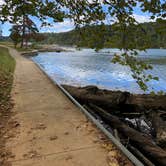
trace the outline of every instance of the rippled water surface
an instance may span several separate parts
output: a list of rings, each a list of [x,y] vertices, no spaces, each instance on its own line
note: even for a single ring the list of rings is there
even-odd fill
[[[117,90],[125,90],[136,93],[143,93],[134,80],[131,76],[130,70],[126,67],[116,64],[112,64],[111,61],[112,55],[120,50],[116,49],[104,49],[97,53],[93,50],[89,49],[83,49],[85,50],[71,52],[53,53],[55,52],[47,53],[41,53],[37,56],[33,57],[33,60],[41,66],[53,79],[62,84],[77,85],[81,86],[90,85],[96,85],[101,88]],[[162,90],[166,92],[166,49],[150,49],[145,52],[139,52],[140,59],[141,58],[154,66],[154,69],[150,72],[152,72],[154,76],[158,76],[161,79],[158,81],[152,81],[148,84],[151,90],[158,91]]]

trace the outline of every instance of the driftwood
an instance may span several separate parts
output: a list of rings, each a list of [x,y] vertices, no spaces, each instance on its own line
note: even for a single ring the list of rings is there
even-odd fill
[[[156,145],[155,144],[151,138],[143,134],[142,134],[136,130],[131,128],[120,120],[117,117],[110,114],[97,106],[90,104],[90,107],[93,108],[93,111],[96,111],[98,114],[109,122],[110,122],[111,127],[112,127],[118,130],[118,132],[119,132],[125,136],[130,139],[130,143],[134,146],[138,148],[144,155],[152,160],[156,165],[160,165],[165,166],[166,164],[166,152],[158,146]]]
[[[65,85],[62,86],[75,98],[82,103],[86,103],[89,102],[99,106],[105,109],[114,109],[119,110],[124,112],[128,111],[129,112],[139,112],[141,111],[153,109],[154,110],[160,110],[158,109],[166,110],[166,95],[160,96],[148,95],[142,94],[144,95],[139,94],[139,95],[134,94],[130,94],[129,92],[116,91],[102,90],[94,86],[89,86],[81,88]]]
[[[156,112],[152,112],[151,114],[152,118],[152,125],[155,130],[156,138],[156,140],[157,144],[158,144],[163,147],[166,147],[166,121],[165,121],[160,117],[160,113]]]
[[[155,166],[152,162],[145,157],[139,150],[130,145],[128,145],[129,150],[134,154],[147,166]]]
[[[82,88],[78,88],[76,87],[63,85],[64,88],[76,99],[80,102],[83,103],[87,104],[89,102],[105,108],[110,108],[114,109],[119,110],[120,106],[121,105],[126,102],[126,96],[130,95],[129,94],[128,92],[124,93],[118,92],[119,91],[111,92],[111,95],[104,90],[102,91],[97,88],[98,87],[93,86],[89,86]]]
[[[138,148],[138,152],[141,158],[141,154],[145,161],[148,163],[148,158],[157,165],[166,166],[166,152],[162,148],[157,145],[164,147],[166,139],[165,138],[165,134],[166,126],[165,128],[166,110],[166,95],[161,96],[147,95],[143,94],[143,95],[130,94],[129,92],[102,90],[94,86],[89,86],[81,88],[71,86],[63,85],[64,88],[79,102],[84,105],[88,105],[87,109],[97,118],[102,118],[108,125],[109,123],[114,132],[115,130],[115,135],[119,138],[123,137],[128,139],[129,138],[131,146],[136,149]],[[144,131],[139,120],[135,128],[131,123],[129,127],[123,120],[122,122],[116,115],[122,118],[127,117],[133,118],[137,118],[141,120],[140,117],[148,116],[150,119],[150,126],[148,123],[149,119],[145,119],[146,124],[151,127],[155,129],[156,136],[156,140],[157,144],[152,140],[151,134],[148,133],[154,130],[145,131],[146,134],[140,133]],[[161,112],[162,114],[162,119],[161,116]],[[149,165],[151,164],[149,161]],[[149,134],[150,136],[146,135]]]
[[[165,116],[166,112],[166,96],[142,95],[137,95],[131,94],[127,92],[117,91],[111,91],[98,89],[96,86],[89,86],[81,88],[71,86],[63,85],[64,88],[76,99],[80,102],[80,103],[85,104],[91,103],[103,108],[108,112],[112,114],[117,115],[121,117],[134,118],[137,122],[137,128],[130,123],[132,127],[139,130],[139,131],[156,137],[156,141],[160,146],[165,147],[166,147],[166,121],[162,120],[166,117],[164,116],[163,115],[163,119],[159,117],[159,113],[162,112]],[[152,127],[148,129],[149,128],[144,128],[141,123],[142,120],[140,118],[142,114],[144,117],[144,112],[147,112],[152,118],[148,121],[152,121]],[[160,108],[164,109],[160,112],[159,110]],[[151,116],[151,114],[156,114],[154,115]],[[138,116],[138,120],[136,119]]]

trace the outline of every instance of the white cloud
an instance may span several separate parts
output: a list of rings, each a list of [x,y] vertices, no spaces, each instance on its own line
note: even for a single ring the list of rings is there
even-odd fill
[[[55,23],[50,27],[46,26],[48,27],[43,27],[39,30],[42,32],[53,32],[57,33],[62,32],[66,32],[71,30],[74,29],[74,22],[68,19],[64,20],[64,22]],[[137,14],[133,14],[133,17],[140,23],[154,21],[152,20],[151,20],[149,16],[141,15]],[[106,24],[111,24],[116,20],[112,19],[111,23],[110,21],[108,21],[109,19],[105,21]]]
[[[151,16],[139,14],[133,14],[132,16],[134,17],[136,21],[140,23],[149,22],[154,22],[155,20],[156,19],[153,20],[149,17]],[[114,17],[110,17],[110,15],[109,15],[105,18],[107,19],[103,22],[106,24],[112,24],[116,22],[117,20],[118,19]]]
[[[71,30],[74,29],[74,24],[71,20],[67,19],[65,20],[63,21],[65,22],[54,23],[51,27],[47,26],[48,27],[43,27],[40,29],[42,33],[43,32],[57,32],[55,33],[62,32],[66,32]]]
[[[137,22],[138,21],[140,23],[148,22],[155,21],[149,18],[151,17],[148,16],[136,14],[133,14],[133,15]]]
[[[1,6],[4,2],[4,0],[0,0],[0,4]]]

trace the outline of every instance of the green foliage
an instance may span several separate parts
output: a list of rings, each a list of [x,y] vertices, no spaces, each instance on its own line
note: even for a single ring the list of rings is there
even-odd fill
[[[143,61],[137,59],[137,51],[133,50],[134,51],[126,52],[125,52],[120,55],[115,54],[113,59],[112,60],[113,63],[120,63],[118,64],[129,66],[132,72],[132,76],[135,80],[136,78],[137,83],[141,88],[141,89],[145,91],[148,89],[148,85],[147,87],[146,82],[148,82],[153,79],[154,80],[158,80],[158,77],[154,77],[150,74],[146,74],[145,71],[146,70],[151,70],[152,68],[152,66],[148,64]]]
[[[20,26],[22,30],[22,35],[21,33],[22,39],[21,46],[25,45],[24,44],[24,42],[26,43],[26,47],[27,49],[27,44],[30,39],[34,37],[33,36],[38,32],[38,29],[36,25],[28,16],[24,16],[23,18],[24,20],[22,25],[20,25]]]
[[[0,100],[0,111],[5,108],[4,106],[8,105],[8,104],[10,97],[10,93],[12,86],[13,78],[13,74],[15,66],[15,61],[9,54],[8,50],[6,48],[0,47],[1,52],[0,53],[0,97],[1,95]]]
[[[49,17],[53,20],[53,22],[59,21],[63,21],[64,16],[64,12],[62,11],[62,7],[58,2],[54,1],[50,1],[46,0],[47,1],[39,0],[7,0],[1,5],[0,6],[0,21],[4,22],[8,21],[11,23],[22,27],[21,32],[22,30],[22,35],[21,47],[23,47],[24,39],[27,43],[27,41],[30,37],[29,33],[27,36],[26,31],[27,28],[33,33],[37,31],[37,28],[35,24],[30,18],[31,17],[35,17],[39,19],[42,23],[42,26],[51,24],[47,21]],[[13,35],[16,36],[16,34]]]
[[[13,25],[13,26],[10,31],[11,31],[10,38],[14,43],[16,49],[17,44],[24,41],[27,46],[28,41],[34,41],[32,40],[39,42],[45,39],[44,35],[38,33],[38,29],[33,21],[27,17],[24,18],[25,20],[24,24],[20,25]],[[23,46],[24,43],[22,43]],[[23,31],[24,28],[24,33]]]
[[[43,43],[65,45],[73,46],[71,45],[77,45],[81,47],[85,47],[94,48],[98,46],[96,45],[106,48],[122,48],[121,43],[121,36],[117,25],[111,25],[113,26],[105,25],[100,25],[96,26],[92,25],[91,26],[87,26],[80,28],[80,30],[76,29],[68,32],[60,33],[44,33],[45,38],[46,39],[41,42]],[[128,48],[131,44],[133,48],[140,49],[148,48],[166,48],[166,21],[163,21],[162,24],[159,21],[155,22],[143,23],[138,26],[142,26],[142,30],[139,30],[141,29],[136,27],[128,28],[131,32],[126,36],[129,43],[128,44]],[[160,31],[162,30],[162,33],[158,33],[157,34],[156,29]]]
[[[33,16],[37,18],[41,21],[46,24],[48,22],[46,18],[50,17],[54,20],[52,21],[63,21],[64,16],[64,12],[62,10],[62,6],[57,2],[59,1],[38,0],[5,0],[5,3],[0,6],[0,20],[3,22],[8,21],[15,24],[17,23],[19,24],[23,24],[23,17],[26,16]]]
[[[11,38],[14,44],[15,48],[16,48],[18,43],[20,43],[21,39],[21,37],[20,26],[14,25],[11,30],[10,38]]]

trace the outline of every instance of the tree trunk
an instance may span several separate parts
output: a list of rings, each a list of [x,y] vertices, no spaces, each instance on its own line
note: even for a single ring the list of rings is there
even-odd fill
[[[24,44],[24,40],[26,27],[25,26],[26,16],[23,16],[23,20],[22,29],[22,37],[21,44],[21,48],[23,48]]]
[[[166,121],[163,121],[161,117],[160,118],[160,113],[154,112],[150,113],[152,114],[152,126],[155,130],[156,136],[156,140],[157,144],[158,144],[163,147],[166,147]]]
[[[139,158],[137,159],[140,159],[143,163],[144,164],[147,166],[155,166],[152,162],[145,157],[139,150],[130,145],[128,145],[129,150],[135,155],[137,155],[135,156]]]
[[[138,94],[140,95],[135,94],[131,94],[128,92],[117,91],[101,90],[94,86],[89,86],[81,88],[65,85],[62,86],[76,99],[80,102],[85,104],[89,102],[99,106],[105,109],[114,110],[119,110],[125,112],[139,112],[152,109],[155,110],[161,109],[166,110],[166,95],[162,96],[155,96],[148,94]]]

